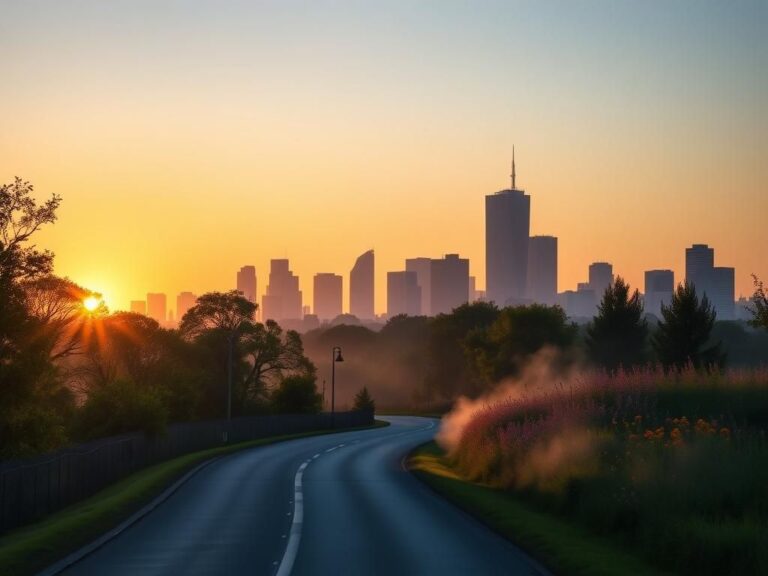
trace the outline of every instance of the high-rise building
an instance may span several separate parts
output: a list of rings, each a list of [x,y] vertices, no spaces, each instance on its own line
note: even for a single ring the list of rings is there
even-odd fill
[[[357,258],[355,264],[350,273],[350,313],[360,319],[369,320],[375,318],[374,307],[374,275],[375,265],[374,250],[369,250]]]
[[[650,270],[645,272],[645,278],[644,295],[645,299],[644,306],[645,312],[661,318],[661,308],[662,304],[667,306],[670,304],[674,290],[674,272],[671,270]]]
[[[712,271],[712,277],[710,289],[707,293],[717,313],[717,319],[724,320],[731,320],[735,319],[735,270],[733,267],[714,267]]]
[[[141,314],[145,316],[147,312],[146,301],[141,301],[135,300],[130,302],[130,312]]]
[[[147,315],[161,324],[165,324],[167,320],[167,301],[165,293],[148,293],[146,301],[147,303]]]
[[[431,258],[421,257],[416,258],[406,259],[406,271],[416,272],[417,281],[421,294],[421,302],[420,306],[421,314],[428,315],[431,309],[431,284],[430,280],[431,276]]]
[[[468,300],[470,303],[475,302],[478,298],[476,287],[476,277],[470,274],[469,281],[469,285]]]
[[[589,288],[594,291],[595,298],[598,303],[602,301],[603,296],[607,288],[611,286],[614,280],[612,265],[606,262],[596,262],[589,265]]]
[[[257,282],[255,266],[248,265],[243,267],[238,271],[236,283],[237,290],[243,293],[243,296],[251,302],[256,303],[257,301]]]
[[[417,316],[421,314],[421,289],[418,284],[416,272],[412,271],[387,272],[387,314],[390,318],[399,314],[406,314],[412,316]]]
[[[524,191],[516,189],[514,158],[513,154],[511,181],[511,188],[485,197],[486,235],[486,298],[500,306],[524,301],[527,284],[527,280],[530,224],[530,198]]]
[[[558,263],[558,238],[551,236],[531,236],[529,240],[527,281],[527,297],[536,302],[551,305],[557,302]]]
[[[190,292],[182,292],[178,294],[176,302],[176,317],[179,323],[180,322],[189,309],[196,305],[197,296]]]
[[[430,314],[434,316],[443,313],[449,313],[455,308],[468,302],[469,286],[469,260],[461,258],[456,254],[448,254],[442,259],[432,259],[430,275],[431,279],[431,307]]]
[[[342,314],[343,298],[343,280],[342,276],[331,273],[319,273],[314,276],[313,293],[313,305],[314,313],[320,321],[331,320]]]
[[[714,267],[714,249],[705,244],[695,244],[686,249],[686,282],[694,286],[699,297],[705,295],[713,306],[719,320],[730,320],[734,318],[735,280],[735,269],[726,267]]]
[[[708,287],[714,263],[714,249],[705,244],[695,244],[686,249],[686,282],[695,285],[699,294]]]
[[[289,261],[285,259],[271,259],[268,285],[262,300],[263,320],[271,319],[276,321],[287,320],[302,320],[302,293],[299,289],[299,278],[293,274],[289,267]]]

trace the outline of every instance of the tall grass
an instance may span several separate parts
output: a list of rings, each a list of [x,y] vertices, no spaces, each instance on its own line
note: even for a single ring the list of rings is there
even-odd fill
[[[553,512],[565,516],[634,547],[659,566],[683,574],[768,574],[768,369],[703,375],[690,370],[672,375],[653,370],[642,370],[613,376],[593,372],[543,391],[531,392],[485,406],[470,418],[451,454],[457,467],[468,477],[517,492]]]

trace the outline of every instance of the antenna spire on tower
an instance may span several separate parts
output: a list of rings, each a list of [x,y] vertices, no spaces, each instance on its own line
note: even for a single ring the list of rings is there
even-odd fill
[[[513,151],[511,169],[511,188],[512,190],[516,190],[516,180],[515,163],[515,159],[514,144],[513,146]]]

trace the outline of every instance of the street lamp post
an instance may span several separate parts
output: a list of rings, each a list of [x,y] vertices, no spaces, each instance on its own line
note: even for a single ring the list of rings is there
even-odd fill
[[[344,361],[342,354],[341,347],[335,345],[332,349],[332,396],[331,407],[332,419],[332,428],[335,428],[335,363]]]

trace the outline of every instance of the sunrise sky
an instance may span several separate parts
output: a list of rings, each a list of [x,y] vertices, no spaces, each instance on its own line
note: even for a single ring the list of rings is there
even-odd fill
[[[39,198],[54,192],[64,196],[58,222],[38,236],[38,244],[56,252],[56,272],[104,293],[111,308],[124,308],[150,291],[167,292],[173,309],[177,292],[232,289],[239,266],[256,264],[260,295],[265,289],[270,257],[289,257],[309,305],[315,272],[344,274],[346,308],[349,271],[357,255],[373,247],[377,257],[377,312],[386,310],[385,271],[402,269],[404,258],[457,252],[471,259],[471,272],[484,288],[484,195],[507,186],[512,145],[516,147],[518,184],[532,196],[532,233],[560,237],[560,291],[586,280],[588,263],[604,259],[641,290],[644,269],[673,268],[682,280],[686,245],[706,242],[715,248],[716,265],[736,266],[736,296],[751,294],[751,272],[768,280],[768,1],[414,2],[261,2],[1,0],[0,17],[0,181],[9,183],[15,174],[35,184]]]

